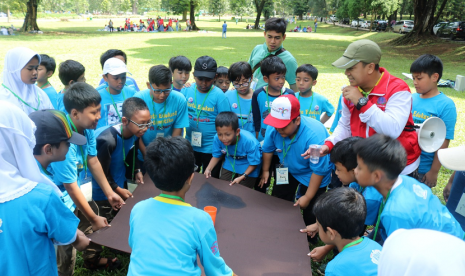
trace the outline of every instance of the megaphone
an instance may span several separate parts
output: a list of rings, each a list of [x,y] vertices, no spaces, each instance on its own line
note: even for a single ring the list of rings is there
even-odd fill
[[[435,117],[430,117],[423,122],[425,123],[414,125],[418,135],[418,143],[422,151],[430,153],[435,152],[440,149],[443,144],[445,140],[446,134],[446,126],[442,119]]]

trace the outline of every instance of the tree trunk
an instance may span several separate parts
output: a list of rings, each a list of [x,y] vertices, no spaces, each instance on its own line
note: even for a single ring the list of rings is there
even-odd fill
[[[23,25],[21,29],[21,31],[28,32],[34,30],[40,30],[37,24],[37,14],[38,0],[29,0],[27,3],[27,10]]]
[[[182,21],[187,21],[187,10],[185,11],[183,11],[182,17]]]
[[[135,15],[138,13],[138,0],[133,0],[132,3],[132,14]]]
[[[300,14],[299,16],[299,20],[303,20],[303,14]]]
[[[194,0],[192,0],[189,2],[190,8],[190,18],[192,30],[198,30],[200,29],[196,26],[195,19],[195,5]]]
[[[254,0],[254,3],[256,7],[257,13],[257,15],[254,26],[254,29],[259,29],[259,25],[261,16],[261,14],[263,10],[265,3],[268,0]]]

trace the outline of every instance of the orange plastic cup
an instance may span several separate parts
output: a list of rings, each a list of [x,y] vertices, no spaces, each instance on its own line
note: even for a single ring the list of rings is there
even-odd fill
[[[217,212],[217,208],[213,206],[206,206],[205,208],[204,206],[204,211],[208,213],[211,216],[214,226],[215,224]]]

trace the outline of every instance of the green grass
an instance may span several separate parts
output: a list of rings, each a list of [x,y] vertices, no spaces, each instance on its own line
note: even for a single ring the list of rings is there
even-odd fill
[[[96,85],[100,79],[101,69],[99,61],[100,54],[110,48],[124,49],[128,56],[128,67],[140,88],[144,89],[149,68],[154,65],[161,64],[167,65],[171,56],[186,55],[193,63],[198,56],[209,55],[215,58],[219,65],[228,66],[237,61],[247,61],[252,50],[255,45],[264,43],[263,32],[255,30],[245,30],[246,22],[241,22],[237,25],[232,20],[228,20],[228,39],[221,39],[221,23],[216,19],[206,20],[202,18],[196,23],[200,28],[214,33],[182,32],[160,33],[117,33],[97,32],[106,25],[107,20],[77,21],[43,21],[38,24],[45,33],[41,35],[21,34],[11,37],[0,37],[0,63],[2,65],[6,51],[17,46],[26,46],[40,53],[45,53],[54,57],[58,64],[67,59],[79,60],[86,68],[86,77],[89,84]],[[431,45],[404,46],[396,47],[389,46],[388,42],[399,35],[391,33],[369,33],[365,31],[343,28],[326,24],[319,24],[317,33],[288,33],[284,47],[293,54],[299,64],[310,63],[317,67],[319,71],[318,83],[314,90],[325,95],[335,107],[342,87],[348,82],[342,71],[330,65],[341,56],[348,44],[358,39],[369,38],[379,43],[383,51],[381,66],[386,67],[394,76],[402,77],[401,72],[409,72],[410,65],[420,54],[429,53],[438,55],[444,61],[444,71],[443,78],[455,80],[455,75],[465,72],[465,44],[448,42]],[[440,90],[455,101],[458,113],[458,118],[455,131],[455,139],[451,143],[451,147],[465,145],[465,119],[463,115],[465,107],[465,93],[448,88],[444,88]],[[443,168],[440,172],[437,187],[432,190],[443,201],[442,191],[448,180],[451,172]],[[102,272],[93,274],[84,269],[78,268],[76,275],[110,275]],[[62,88],[57,73],[50,80],[57,90]],[[313,22],[299,20],[298,25],[313,27]],[[124,25],[124,19],[114,19],[115,26]],[[111,275],[125,275],[126,271],[124,269]],[[412,81],[407,80],[411,90],[415,92]],[[127,266],[128,257],[121,256]],[[19,28],[22,23],[18,21],[14,25]],[[288,30],[293,29],[295,24],[288,26]],[[83,263],[78,259],[78,267]],[[248,23],[252,24],[253,20],[249,19]]]

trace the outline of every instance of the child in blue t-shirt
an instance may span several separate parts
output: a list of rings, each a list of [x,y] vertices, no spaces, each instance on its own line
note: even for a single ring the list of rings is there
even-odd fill
[[[261,163],[261,148],[259,143],[253,135],[246,131],[242,131],[239,127],[237,115],[233,112],[222,112],[216,117],[215,122],[217,133],[214,138],[213,147],[213,157],[210,162],[204,173],[207,178],[210,178],[212,169],[225,157],[220,179],[231,181],[230,186],[238,183],[247,187],[253,188],[259,175],[259,166]]]
[[[249,63],[245,62],[236,62],[230,66],[228,73],[229,81],[233,83],[235,90],[230,90],[225,93],[231,106],[231,110],[236,113],[239,119],[239,129],[245,130],[249,132],[255,136],[255,131],[253,121],[252,106],[252,102],[253,90],[250,88],[252,75],[252,69]]]
[[[357,167],[355,171],[356,182],[362,187],[373,186],[383,197],[374,231],[373,239],[382,243],[396,230],[400,228],[410,229],[419,228],[435,230],[450,234],[462,239],[464,238],[464,232],[457,221],[426,185],[411,177],[400,175],[406,165],[407,157],[406,151],[399,141],[388,136],[377,134],[359,141],[354,146],[354,151],[357,155]]]
[[[313,65],[309,64],[304,64],[297,68],[296,73],[296,85],[300,92],[297,92],[296,95],[300,103],[301,109],[300,111],[302,116],[310,117],[319,121],[324,124],[330,119],[334,112],[334,108],[327,98],[322,95],[316,93],[312,91],[312,87],[316,85],[317,81],[318,71]]]
[[[100,56],[100,63],[103,70],[104,66],[104,65],[107,60],[111,58],[117,58],[121,60],[127,65],[127,57],[124,51],[116,49],[109,49]],[[126,81],[125,86],[131,88],[137,92],[139,91],[139,88],[134,78],[130,77],[131,76],[126,76]],[[104,78],[102,78],[99,83],[97,90],[101,89],[107,86],[108,86]]]
[[[256,137],[260,142],[264,140],[267,126],[264,122],[265,118],[270,114],[272,103],[278,96],[289,94],[295,95],[293,90],[284,87],[286,72],[286,67],[283,61],[277,56],[272,55],[262,60],[261,71],[263,75],[263,80],[268,84],[254,91],[252,99],[252,106],[253,120],[255,128]]]
[[[341,92],[339,99],[338,98],[338,103],[334,119],[330,129],[331,134],[334,131],[338,124],[338,122],[342,114],[343,97]]]
[[[228,90],[229,90],[231,82],[228,76],[228,68],[223,66],[219,66],[217,69],[217,77],[214,83],[214,85],[221,89],[225,94]]]
[[[189,87],[184,88],[182,92],[187,100],[188,113],[189,119],[189,126],[186,130],[186,139],[190,141],[194,151],[196,163],[200,172],[201,168],[206,169],[212,157],[212,148],[214,137],[216,134],[215,119],[218,114],[224,111],[231,111],[229,102],[222,90],[214,85],[216,78],[217,64],[215,60],[208,56],[202,56],[196,60],[194,68],[194,77],[196,84]],[[212,171],[212,177],[219,178],[221,164],[218,164]]]
[[[136,92],[133,88],[125,86],[127,70],[126,65],[124,62],[117,58],[110,58],[105,62],[102,75],[108,86],[97,89],[102,99],[101,104],[101,117],[98,122],[97,128],[119,124],[121,123],[122,103],[128,98],[133,97]]]
[[[322,157],[317,160],[308,160],[301,156],[311,145],[322,145],[324,141],[329,135],[323,124],[311,118],[300,116],[300,105],[297,99],[294,95],[283,95],[274,100],[270,115],[265,119],[264,123],[269,125],[266,134],[263,146],[263,164],[260,185],[265,185],[269,180],[269,173],[271,161],[274,153],[276,152],[279,159],[279,163],[276,167],[272,168],[276,172],[272,195],[293,202],[297,198],[294,206],[299,206],[302,210],[305,225],[309,225],[315,223],[315,218],[312,212],[312,207],[316,199],[325,192],[330,179],[331,165],[329,161],[329,156]],[[313,244],[317,242],[316,238],[308,240]]]
[[[181,55],[181,56],[172,57],[169,61],[169,68],[172,74],[172,88],[174,91],[181,92],[182,88],[186,86],[186,87],[190,87],[190,84],[188,82],[190,75],[191,70],[192,72],[192,65],[190,60],[186,57]]]
[[[326,244],[336,247],[340,253],[326,265],[325,275],[331,276],[348,275],[361,275],[374,276],[378,275],[378,264],[382,248],[379,244],[368,238],[360,235],[363,231],[366,214],[366,206],[364,198],[355,189],[340,188],[330,189],[327,193],[319,197],[313,208],[316,218],[317,223],[300,231],[312,236],[318,232],[321,240]],[[313,251],[308,255],[313,258]]]
[[[45,54],[40,54],[41,61],[39,66],[37,70],[38,72],[37,83],[36,85],[40,87],[47,95],[49,98],[55,110],[58,106],[58,93],[50,83],[48,78],[51,78],[54,73],[56,68],[56,64],[55,59]]]
[[[127,275],[201,275],[201,270],[196,260],[200,260],[206,275],[228,276],[235,275],[222,258],[219,251],[217,237],[211,217],[205,212],[196,208],[185,202],[185,196],[190,187],[194,175],[195,165],[194,152],[189,142],[181,137],[173,137],[169,138],[159,137],[148,146],[145,164],[148,174],[157,188],[161,190],[161,195],[137,203],[132,210],[129,221],[130,231],[128,240],[132,251]]]
[[[65,87],[58,93],[57,100],[57,109],[67,114],[67,112],[63,102],[63,98],[64,94],[71,85],[78,82],[86,82],[85,73],[85,67],[80,63],[76,61],[72,60],[66,60],[59,65],[59,78],[62,83]]]
[[[457,117],[456,107],[454,101],[438,90],[437,85],[442,76],[443,68],[442,62],[437,56],[426,54],[421,56],[412,63],[410,70],[412,74],[414,85],[417,93],[412,94],[412,115],[415,124],[420,124],[430,117],[437,117],[443,120],[446,126],[446,138],[440,149],[448,148],[450,141],[454,139],[454,134]],[[419,174],[419,180],[432,188],[436,186],[438,175],[441,165],[438,159],[437,152],[426,152],[422,149],[420,163],[418,170]]]

